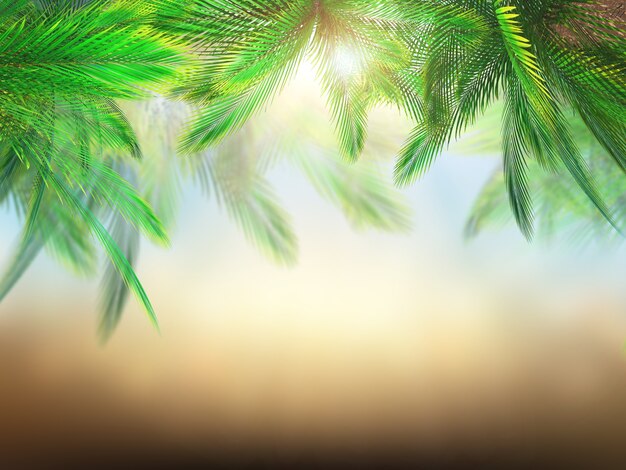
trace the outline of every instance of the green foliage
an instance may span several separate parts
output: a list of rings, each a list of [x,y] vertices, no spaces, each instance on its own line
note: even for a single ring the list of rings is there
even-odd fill
[[[573,138],[564,113],[572,107],[621,167],[624,163],[624,49],[623,21],[606,19],[606,12],[592,1],[536,0],[532,2],[494,0],[454,0],[435,2],[333,0],[268,2],[190,1],[186,12],[195,20],[182,22],[180,29],[193,38],[198,60],[189,80],[178,92],[202,106],[182,142],[183,151],[200,151],[240,127],[280,91],[303,58],[312,55],[337,129],[340,149],[345,157],[354,161],[361,153],[365,142],[368,110],[378,103],[393,103],[418,122],[399,156],[395,174],[398,184],[407,184],[424,174],[442,150],[497,99],[504,97],[503,133],[509,137],[502,142],[503,165],[511,207],[522,232],[530,239],[533,232],[532,196],[528,187],[527,165],[533,159],[550,172],[560,167],[573,176],[582,190],[609,222],[615,223]]]
[[[607,18],[607,8],[592,0],[177,0],[0,0],[0,201],[11,205],[24,221],[23,234],[12,262],[0,283],[1,301],[43,248],[81,275],[96,274],[99,250],[105,252],[101,331],[106,338],[118,323],[129,290],[135,294],[156,326],[155,312],[134,271],[141,235],[166,245],[165,227],[172,227],[181,190],[192,181],[200,184],[264,254],[280,264],[293,264],[297,256],[297,238],[266,172],[279,162],[286,162],[305,176],[319,194],[337,206],[354,226],[398,231],[408,227],[408,212],[401,198],[382,176],[385,166],[368,152],[368,117],[374,106],[393,105],[411,120],[414,127],[396,159],[395,181],[404,186],[423,176],[445,148],[496,103],[502,103],[501,134],[502,172],[487,187],[469,224],[472,231],[478,230],[493,213],[501,210],[504,193],[520,230],[530,240],[537,221],[570,205],[542,204],[538,216],[532,203],[546,194],[571,196],[619,230],[623,210],[611,190],[620,187],[626,165],[626,38],[623,18]],[[285,125],[272,128],[261,114],[285,88],[305,60],[314,65],[336,134],[336,141],[302,142],[302,135],[290,134]],[[579,136],[587,132],[598,145],[589,155],[582,152]],[[555,179],[568,189],[540,190]],[[579,119],[572,130],[571,112]]]
[[[570,175],[544,171],[538,163],[530,162],[528,169],[530,187],[536,196],[537,215],[536,220],[538,232],[542,239],[546,241],[567,239],[578,247],[584,247],[595,242],[613,242],[621,240],[621,236],[596,209],[592,202],[580,191],[576,182]],[[577,145],[583,150],[585,159],[598,181],[604,198],[610,204],[610,208],[619,227],[626,227],[626,213],[624,203],[626,192],[626,180],[623,176],[622,170],[594,138],[581,119],[571,121]],[[506,196],[504,175],[499,169],[490,178],[475,201],[466,225],[466,236],[473,238],[488,229],[504,227],[512,215]],[[479,134],[482,140],[495,141],[488,130]]]
[[[623,63],[625,46],[623,36],[615,35],[610,38],[605,34],[608,22],[599,15],[592,2],[574,2],[550,0],[538,0],[531,2],[497,1],[492,5],[488,2],[459,1],[450,3],[480,19],[472,28],[474,32],[471,42],[461,33],[440,35],[422,53],[426,64],[429,60],[443,61],[443,67],[423,67],[424,80],[432,84],[426,91],[426,101],[430,103],[429,112],[409,140],[398,162],[397,173],[400,182],[406,183],[421,175],[450,140],[458,135],[502,95],[505,103],[502,127],[502,147],[504,178],[514,216],[524,235],[530,238],[533,232],[532,196],[528,186],[527,166],[532,159],[549,172],[562,168],[570,173],[583,191],[607,220],[614,224],[613,216],[600,196],[597,187],[575,142],[564,114],[565,110],[575,108],[602,144],[619,160],[623,154],[625,114]],[[602,62],[601,73],[580,70],[583,60]],[[575,55],[580,59],[575,65],[563,57]]]
[[[160,243],[167,243],[167,237],[159,220],[133,187],[114,170],[113,154],[121,158],[140,158],[140,151],[134,132],[114,100],[144,97],[148,89],[160,90],[178,75],[177,69],[185,62],[181,47],[151,26],[155,4],[148,8],[139,1],[37,2],[18,0],[2,3],[0,29],[0,157],[2,169],[2,198],[12,197],[18,211],[26,217],[24,233],[14,261],[0,283],[1,300],[44,245],[49,247],[57,256],[82,269],[94,265],[94,252],[89,241],[92,237],[100,243],[116,271],[129,289],[140,299],[152,321],[156,324],[156,318],[149,300],[123,251],[103,225],[102,218],[119,216],[143,234]]]
[[[185,36],[191,38],[197,59],[188,79],[175,90],[175,94],[201,106],[181,142],[181,150],[190,153],[202,151],[241,127],[251,116],[268,104],[293,76],[303,58],[309,57],[316,65],[337,129],[341,151],[347,158],[356,159],[361,152],[365,141],[367,112],[373,104],[382,100],[402,102],[405,107],[418,107],[419,99],[415,85],[410,78],[401,76],[401,72],[409,67],[411,55],[407,42],[403,41],[404,27],[396,28],[398,11],[392,2],[371,2],[343,0],[313,1],[309,0],[279,1],[218,2],[196,1],[187,2],[185,14],[189,21],[178,21],[174,12],[164,16]]]

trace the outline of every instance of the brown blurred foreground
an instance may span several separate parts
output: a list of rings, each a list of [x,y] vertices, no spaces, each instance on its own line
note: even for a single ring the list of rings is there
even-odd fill
[[[626,461],[626,389],[625,356],[619,351],[620,333],[609,326],[623,323],[618,306],[594,304],[593,316],[578,316],[573,322],[536,329],[526,324],[472,328],[466,323],[451,329],[444,312],[429,325],[427,341],[417,331],[379,331],[379,336],[393,335],[393,343],[365,335],[352,337],[321,330],[310,336],[296,326],[287,332],[254,339],[253,331],[222,329],[221,336],[189,337],[137,338],[123,333],[106,348],[98,348],[87,330],[5,327],[0,333],[0,468],[101,468],[177,468],[219,466],[283,467],[376,466],[455,468],[557,468],[622,468]]]

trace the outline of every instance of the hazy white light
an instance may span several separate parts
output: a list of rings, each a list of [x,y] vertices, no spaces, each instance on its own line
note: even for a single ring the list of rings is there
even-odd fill
[[[334,53],[333,65],[337,73],[342,76],[348,78],[360,74],[363,68],[363,59],[355,49],[347,46],[339,46]]]
[[[308,84],[315,83],[318,77],[317,70],[313,62],[308,59],[304,59],[300,65],[297,74],[297,79],[296,81],[300,84]]]

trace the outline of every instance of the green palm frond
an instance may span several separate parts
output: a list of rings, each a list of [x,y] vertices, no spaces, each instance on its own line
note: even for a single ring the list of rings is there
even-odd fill
[[[538,234],[542,240],[549,241],[555,239],[559,241],[567,240],[581,248],[600,242],[619,242],[623,239],[606,221],[584,194],[579,191],[577,184],[569,174],[546,173],[536,162],[531,161],[527,170],[536,205],[535,218]],[[468,238],[473,238],[491,229],[502,229],[511,219],[512,213],[506,197],[504,175],[499,169],[484,186],[476,200],[466,223],[465,233]],[[626,226],[626,213],[624,209],[624,196],[626,192],[626,182],[620,177],[621,169],[613,164],[612,160],[596,144],[588,148],[588,161],[602,187],[602,194],[609,203],[618,224],[622,227]]]
[[[474,83],[474,93],[483,95],[482,101],[490,100],[495,90],[483,91],[494,82],[481,77],[479,82],[474,77],[482,71],[478,66],[492,67],[493,57],[484,53],[490,51],[489,44],[493,32],[485,18],[481,17],[480,11],[462,7],[451,2],[447,4],[424,6],[422,12],[416,18],[418,28],[414,34],[425,35],[427,39],[418,39],[418,47],[412,50],[416,66],[413,72],[421,77],[423,85],[424,112],[400,153],[397,161],[395,175],[397,184],[406,185],[423,176],[453,136],[454,129],[464,127],[477,115],[474,94],[466,94],[460,98],[461,91],[455,89],[457,82],[473,77]],[[458,65],[465,62],[469,63],[467,69],[463,70]],[[474,104],[474,108],[467,105]]]
[[[4,20],[0,24],[0,146],[7,151],[1,152],[3,198],[10,193],[25,218],[24,234],[14,261],[1,283],[3,298],[43,246],[71,265],[82,265],[88,271],[94,262],[94,252],[88,241],[92,235],[99,241],[123,280],[143,303],[151,319],[157,324],[153,309],[129,262],[99,219],[101,212],[116,212],[137,229],[160,243],[167,240],[163,227],[151,209],[131,186],[114,171],[106,152],[112,151],[139,158],[140,152],[133,130],[114,100],[143,97],[148,89],[160,90],[179,73],[177,69],[184,64],[183,50],[176,41],[152,28],[149,16],[154,14],[154,9],[136,1],[42,2],[17,1],[8,9],[1,9]]]
[[[197,180],[208,196],[213,196],[218,204],[223,207],[231,218],[242,230],[247,239],[255,245],[264,254],[277,263],[287,265],[293,265],[297,257],[297,240],[288,215],[282,208],[275,193],[260,167],[253,141],[243,141],[245,146],[233,145],[233,141],[227,141],[217,149],[206,151],[195,157],[193,173]]]
[[[384,100],[399,102],[402,95],[411,96],[412,90],[399,88],[398,75],[410,65],[410,52],[402,36],[404,26],[399,12],[392,2],[362,2],[336,0],[318,3],[317,8],[317,21],[312,43],[312,55],[337,130],[340,150],[347,160],[355,160],[362,154],[366,138],[367,114],[373,105]]]
[[[279,91],[294,73],[308,43],[312,27],[311,12],[303,1],[277,1],[266,7],[260,2],[250,1],[243,5],[236,2],[194,2],[191,11],[197,21],[184,25],[194,30],[190,33],[194,39],[194,49],[201,61],[184,85],[175,90],[175,94],[204,106],[198,112],[181,142],[181,150],[188,153],[201,151],[218,142],[228,134],[238,129]],[[265,17],[259,18],[260,11],[267,13]],[[267,23],[274,27],[266,27]]]
[[[107,261],[102,281],[101,318],[99,328],[101,338],[105,341],[109,338],[119,323],[126,303],[128,299],[129,288],[123,276],[113,262]],[[111,236],[128,262],[129,267],[134,268],[138,255],[140,241],[138,232],[122,217],[118,214],[113,214],[109,230]]]
[[[599,241],[612,241],[622,238],[598,211],[590,200],[579,189],[576,181],[569,173],[557,172],[545,172],[539,163],[529,159],[526,171],[528,188],[535,196],[535,220],[539,234],[544,240],[568,238],[580,246]],[[626,212],[624,208],[624,195],[626,195],[626,181],[623,177],[622,169],[616,165],[608,154],[595,139],[581,118],[571,122],[577,145],[582,149],[587,163],[596,177],[604,199],[608,201],[616,222],[620,228],[626,227]],[[499,168],[484,186],[476,199],[466,224],[466,236],[474,237],[491,228],[503,228],[513,214],[506,196],[506,187],[505,174]],[[476,138],[485,142],[479,152],[495,151],[499,140],[487,126],[478,131]]]
[[[410,210],[401,196],[385,179],[380,177],[382,169],[379,165],[363,163],[357,166],[351,166],[320,148],[305,155],[300,155],[296,162],[319,194],[340,208],[350,223],[357,229],[374,228],[389,231],[406,231],[410,226]]]
[[[348,0],[328,0],[320,1],[299,0],[274,2],[192,1],[185,10],[188,20],[175,20],[166,14],[174,29],[192,38],[198,62],[186,83],[175,91],[175,95],[200,106],[181,142],[181,151],[188,153],[199,152],[217,143],[228,134],[242,127],[247,120],[270,102],[292,77],[303,59],[308,56],[317,66],[320,79],[338,132],[340,149],[347,158],[356,159],[361,152],[366,138],[367,113],[372,104],[391,98],[402,107],[416,111],[419,99],[412,81],[401,73],[409,67],[411,56],[404,37],[407,29],[406,19],[395,2],[371,2]]]
[[[624,138],[619,136],[624,127],[623,99],[624,39],[619,34],[610,37],[602,33],[615,28],[608,21],[594,14],[594,2],[584,2],[584,7],[572,7],[571,2],[551,0],[525,2],[497,0],[493,2],[450,1],[455,8],[469,12],[482,21],[473,23],[474,32],[470,42],[461,31],[435,25],[432,31],[444,31],[448,34],[432,34],[425,41],[432,50],[428,49],[421,61],[426,107],[424,119],[419,122],[400,155],[396,170],[397,181],[405,184],[422,175],[448,144],[500,97],[505,97],[505,112],[503,118],[503,168],[511,205],[520,229],[530,239],[533,231],[532,197],[526,172],[530,159],[537,161],[546,171],[564,170],[569,172],[600,213],[615,226],[613,215],[601,197],[596,183],[574,140],[563,109],[574,108],[583,118],[596,137],[622,166]],[[566,22],[568,17],[572,23],[585,23],[588,27],[582,32],[561,29]],[[585,56],[596,67],[585,71],[583,61],[573,59]],[[598,52],[600,44],[606,47],[602,55]]]

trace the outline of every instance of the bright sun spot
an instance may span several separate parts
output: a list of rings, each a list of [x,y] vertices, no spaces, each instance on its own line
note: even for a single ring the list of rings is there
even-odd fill
[[[342,76],[348,78],[358,74],[363,70],[363,59],[355,49],[344,45],[337,48],[334,54],[333,65],[337,73]]]

